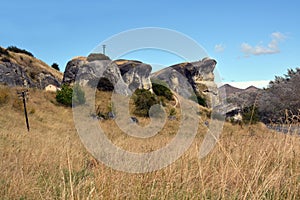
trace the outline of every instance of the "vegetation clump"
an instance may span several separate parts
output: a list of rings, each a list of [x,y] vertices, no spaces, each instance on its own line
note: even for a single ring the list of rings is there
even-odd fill
[[[9,51],[17,53],[22,53],[32,57],[34,57],[34,55],[30,52],[24,49],[21,49],[15,46],[10,46],[6,49]]]
[[[156,83],[152,83],[152,89],[154,93],[158,96],[160,96],[164,97],[168,100],[173,100],[173,95],[170,89],[167,87],[161,84]]]
[[[80,105],[85,103],[85,94],[84,92],[79,85],[80,84],[75,84],[73,88],[71,86],[67,85],[63,85],[61,89],[62,90],[58,90],[56,96],[56,101],[66,106],[70,106],[70,108],[73,104],[75,106]]]
[[[58,71],[60,71],[59,65],[56,63],[54,63],[50,66],[53,68],[57,70]]]
[[[138,89],[134,92],[133,97],[133,99],[135,107],[134,114],[144,117],[149,117],[149,111],[151,107],[152,106],[159,103],[159,102],[156,97],[156,95],[147,90],[143,89]]]

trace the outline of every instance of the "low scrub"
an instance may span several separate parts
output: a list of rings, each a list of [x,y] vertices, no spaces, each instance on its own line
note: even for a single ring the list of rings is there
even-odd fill
[[[84,104],[85,102],[85,94],[84,92],[78,84],[76,84],[72,89],[72,87],[67,85],[63,85],[61,89],[57,91],[56,98],[57,102],[58,102],[66,106],[72,106],[72,101],[74,106]]]
[[[34,57],[34,55],[30,52],[24,49],[21,49],[15,46],[10,46],[6,49],[9,51],[17,53],[22,53],[32,57]]]

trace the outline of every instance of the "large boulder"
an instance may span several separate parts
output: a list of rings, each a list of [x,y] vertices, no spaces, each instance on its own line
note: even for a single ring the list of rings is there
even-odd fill
[[[202,59],[202,60],[194,62],[187,62],[174,65],[161,70],[157,72],[152,74],[151,77],[153,80],[162,81],[166,83],[171,89],[180,95],[186,98],[193,98],[194,95],[199,96],[206,99],[206,103],[207,103],[209,107],[213,106],[212,103],[217,101],[218,90],[217,86],[214,81],[214,74],[213,72],[215,68],[217,62],[213,59],[207,58]]]
[[[114,87],[115,92],[119,94],[128,95],[132,94],[131,93],[131,92],[128,88],[127,84],[123,81],[120,71],[117,65],[114,63],[108,60],[103,60],[101,61],[97,60],[95,61],[86,63],[79,68],[78,67],[78,72],[76,76],[76,78],[79,82],[79,83],[84,85],[88,84],[91,86],[95,87],[99,84],[102,84],[98,82],[101,81],[101,78],[104,78],[110,82]]]
[[[76,77],[77,74],[80,67],[87,63],[87,59],[84,57],[76,57],[74,58],[68,62],[65,69],[62,83],[65,84],[71,84],[75,81]]]
[[[152,86],[150,78],[150,74],[152,70],[152,68],[150,65],[143,63],[139,61],[129,60],[118,60],[113,62],[119,67],[122,77],[124,81],[128,86],[131,91],[133,91],[138,88],[141,89],[151,90]]]
[[[68,62],[64,74],[63,83],[69,84],[73,84],[77,77],[79,73],[82,84],[88,84],[95,87],[107,89],[112,87],[107,83],[109,82],[113,85],[115,90],[117,93],[129,95],[137,88],[151,90],[152,86],[150,79],[150,75],[152,68],[150,65],[137,61],[124,60],[120,60],[112,61],[108,59],[100,60],[102,59],[96,59],[90,62],[89,60],[83,57],[78,57]],[[102,77],[99,76],[102,75]]]

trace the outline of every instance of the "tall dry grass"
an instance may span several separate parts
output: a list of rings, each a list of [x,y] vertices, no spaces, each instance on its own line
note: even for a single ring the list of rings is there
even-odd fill
[[[198,158],[198,152],[203,138],[206,133],[206,128],[203,124],[199,124],[199,130],[194,142],[187,152],[178,160],[169,166],[159,171],[141,174],[132,174],[113,170],[98,162],[90,155],[81,143],[74,127],[71,109],[56,105],[55,100],[55,94],[48,93],[37,90],[30,90],[30,98],[28,102],[28,110],[36,110],[29,115],[31,131],[27,133],[23,112],[13,107],[16,91],[10,88],[8,101],[0,105],[0,154],[1,158],[0,169],[0,199],[300,199],[300,140],[298,136],[285,134],[279,134],[271,131],[261,124],[241,127],[226,123],[221,136],[214,150],[206,157],[200,160]],[[123,135],[112,120],[98,122],[108,132],[108,136],[116,145],[129,150],[139,152],[151,151],[162,146],[170,141],[176,133],[176,120],[169,123],[160,134],[148,140],[136,139]],[[0,88],[1,94],[4,88]]]

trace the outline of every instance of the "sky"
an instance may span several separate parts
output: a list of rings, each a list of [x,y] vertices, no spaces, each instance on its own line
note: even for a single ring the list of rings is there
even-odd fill
[[[105,1],[99,0],[87,0],[83,1],[71,0],[33,1],[11,0],[1,2],[0,23],[0,47],[16,46],[30,51],[38,58],[50,65],[55,62],[59,64],[60,70],[64,71],[67,62],[75,56],[86,56],[105,40],[125,31],[147,27],[155,27],[173,30],[190,38],[204,48],[209,57],[213,58],[218,62],[216,71],[224,83],[230,83],[235,86],[244,87],[251,85],[263,87],[276,76],[283,76],[289,68],[300,67],[299,59],[300,45],[300,15],[299,11],[300,1],[276,1],[260,1],[256,0],[248,1],[216,1],[212,0],[206,1],[187,0],[183,1],[155,0],[148,1],[138,0],[128,0],[124,1],[118,0]],[[155,65],[154,71],[164,66],[168,66],[185,60],[167,52],[148,49],[144,51],[130,52],[122,57],[144,61]],[[108,57],[111,46],[106,46]],[[180,48],[182,43],[174,41]],[[200,54],[198,59],[202,59]]]

